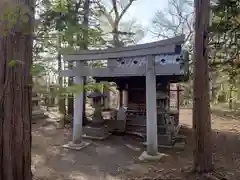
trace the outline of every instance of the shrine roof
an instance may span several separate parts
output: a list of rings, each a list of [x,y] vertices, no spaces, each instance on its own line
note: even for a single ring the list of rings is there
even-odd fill
[[[181,51],[181,46],[184,42],[185,36],[183,35],[155,42],[137,45],[134,45],[126,47],[111,48],[98,50],[82,50],[78,52],[69,53],[65,55],[64,56],[64,60],[67,61],[75,61],[94,60],[105,60],[115,58],[129,57],[144,56],[148,55],[169,54],[173,54],[180,53],[176,51]]]

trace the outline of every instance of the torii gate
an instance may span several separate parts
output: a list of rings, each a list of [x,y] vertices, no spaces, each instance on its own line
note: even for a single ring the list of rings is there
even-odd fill
[[[156,42],[126,47],[113,48],[101,50],[85,50],[78,52],[64,55],[64,61],[75,61],[77,66],[70,70],[66,70],[61,72],[62,77],[63,76],[75,77],[75,84],[83,85],[83,76],[106,77],[141,76],[146,76],[146,82],[147,130],[147,151],[143,153],[143,157],[149,157],[146,159],[157,159],[161,157],[158,152],[157,119],[156,90],[156,76],[164,76],[168,75],[181,76],[185,76],[188,71],[188,67],[184,60],[182,48],[182,44],[184,43],[184,35]],[[83,93],[81,92],[75,96],[73,124],[73,138],[71,143],[69,146],[76,149],[80,149],[84,147],[88,144],[82,140],[82,125]],[[88,67],[85,62],[94,60],[108,60],[108,64],[107,67],[101,68],[96,68]],[[119,62],[124,59],[126,63],[121,63]]]

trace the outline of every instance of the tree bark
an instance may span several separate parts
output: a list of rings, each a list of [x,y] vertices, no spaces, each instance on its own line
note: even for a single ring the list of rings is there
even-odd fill
[[[234,109],[233,108],[233,87],[231,84],[229,88],[229,92],[228,105],[230,110]]]
[[[64,128],[65,124],[66,113],[65,100],[64,95],[60,94],[59,93],[58,101],[58,105],[59,111],[61,115],[60,123],[59,124],[59,128]],[[59,52],[57,56],[58,62],[58,71],[60,72],[62,69],[62,64],[61,55]],[[62,88],[63,88],[63,77],[59,76],[58,75],[58,79],[59,87]]]
[[[208,172],[213,170],[212,153],[212,145],[211,138],[212,140],[211,127],[210,109],[209,98],[209,81],[208,58],[208,52],[207,48],[208,42],[209,13],[210,4],[210,0],[195,0],[195,32],[194,55],[194,72],[193,76],[194,80],[193,87],[193,134],[195,139],[194,158],[194,165],[193,169],[198,172]]]
[[[7,29],[4,35],[1,32],[0,40],[0,119],[0,180],[32,180],[31,169],[31,118],[32,110],[31,95],[32,85],[31,87],[32,79],[30,74],[30,70],[32,63],[32,34],[33,30],[34,6],[33,1],[29,0],[24,0],[20,1],[16,0],[14,1],[6,2],[0,1],[0,15],[2,18],[2,7],[7,9],[8,7],[15,8],[23,7],[29,11],[28,13],[29,21],[16,24],[20,21],[16,21],[11,29]],[[1,24],[1,31],[3,30],[3,24]],[[18,14],[16,17],[20,17],[22,15]],[[16,11],[17,14],[21,11]]]
[[[84,28],[83,35],[83,42],[82,49],[88,49],[88,45],[89,37],[88,39],[89,32],[88,34],[89,18],[90,2],[90,0],[85,0],[84,3],[84,11],[83,24]],[[84,126],[87,122],[86,113],[85,115],[86,107],[86,92],[84,88],[83,91],[83,99],[84,97],[83,104],[84,102],[83,107],[83,117],[82,115],[83,119],[83,124]],[[84,87],[86,84],[86,77],[84,77]]]
[[[228,98],[228,105],[230,110],[234,109],[233,108],[233,91],[235,86],[234,77],[235,79],[233,72],[233,68],[232,68],[230,73],[229,74],[229,84],[228,95],[229,93]]]
[[[67,111],[68,109],[67,113],[69,117],[73,117],[74,107],[74,98],[73,94],[68,94],[68,107]],[[69,77],[68,80],[68,86],[72,86],[73,84],[73,77]],[[73,69],[73,65],[72,62],[68,62],[68,69]]]

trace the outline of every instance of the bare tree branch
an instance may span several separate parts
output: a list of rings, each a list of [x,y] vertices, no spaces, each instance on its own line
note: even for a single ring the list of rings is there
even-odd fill
[[[104,15],[107,19],[109,23],[111,26],[112,27],[114,27],[114,21],[111,15],[111,13],[112,9],[109,13],[107,10],[104,6],[102,6],[98,3],[99,6],[101,6],[100,13],[101,11],[102,15]]]
[[[125,7],[120,14],[118,20],[117,18],[118,23],[127,11],[134,1],[137,1],[135,0],[129,0],[129,2]]]
[[[153,21],[153,27],[152,34],[158,36],[156,37],[168,38],[174,36],[176,36],[182,34],[186,34],[185,44],[191,41],[193,32],[193,16],[192,5],[189,0],[185,0],[182,2],[174,0],[169,0],[169,7],[167,11],[166,12],[162,11],[158,11]]]
[[[117,8],[117,4],[116,0],[112,0],[112,2],[113,8],[115,13],[116,19],[119,19],[119,13]]]

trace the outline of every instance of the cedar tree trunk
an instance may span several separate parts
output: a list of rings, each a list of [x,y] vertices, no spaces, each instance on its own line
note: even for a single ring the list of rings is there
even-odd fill
[[[31,169],[31,118],[32,106],[31,99],[32,79],[30,74],[30,70],[32,62],[32,35],[33,29],[34,5],[32,0],[12,0],[8,1],[0,0],[0,16],[6,18],[0,22],[1,31],[0,38],[0,116],[0,180],[32,180]],[[7,19],[7,16],[3,15],[9,13],[15,14],[14,15],[13,19]],[[25,18],[22,17],[25,12],[27,13]]]
[[[195,0],[195,14],[196,18],[195,23],[195,31],[194,54],[194,68],[193,99],[193,130],[195,144],[194,155],[194,170],[198,172],[207,172],[212,171],[213,167],[212,160],[212,144],[211,140],[212,138],[211,129],[210,106],[209,102],[210,98],[209,87],[209,81],[208,58],[208,49],[207,51],[208,39],[209,15],[210,0]]]

